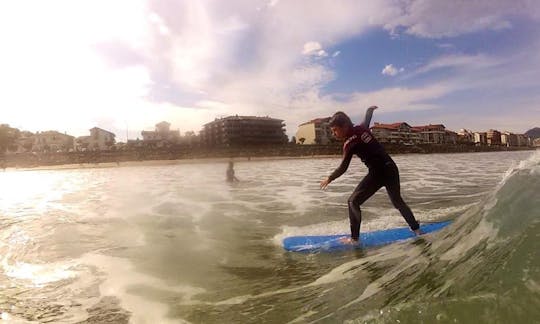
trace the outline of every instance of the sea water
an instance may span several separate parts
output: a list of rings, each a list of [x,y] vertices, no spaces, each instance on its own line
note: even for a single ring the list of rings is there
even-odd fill
[[[102,167],[47,170],[8,170],[0,173],[0,317],[5,322],[24,323],[60,322],[65,323],[484,323],[539,323],[540,316],[540,153],[528,151],[460,154],[394,155],[400,170],[402,195],[421,223],[453,219],[452,225],[438,233],[376,249],[312,254],[285,252],[281,246],[282,238],[292,235],[335,234],[348,233],[347,197],[367,171],[357,159],[352,162],[347,173],[322,192],[318,183],[340,163],[339,158],[323,158],[256,161],[236,160],[235,170],[240,183],[225,182],[226,162],[171,163],[159,165],[136,164]],[[393,206],[382,188],[363,207],[362,232],[407,225]]]

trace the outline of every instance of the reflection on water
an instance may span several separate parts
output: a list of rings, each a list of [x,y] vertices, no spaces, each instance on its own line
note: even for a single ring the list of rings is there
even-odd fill
[[[505,206],[513,206],[510,201],[501,202],[501,197],[485,198],[495,192],[514,193],[513,201],[529,192],[510,181],[501,189],[496,189],[508,169],[526,159],[530,152],[435,155],[402,155],[395,158],[400,167],[403,195],[421,222],[458,217],[452,230],[417,240],[375,250],[312,254],[285,253],[280,246],[281,239],[289,235],[346,233],[348,229],[345,200],[365,172],[365,168],[356,160],[351,164],[349,172],[322,192],[317,185],[339,162],[338,158],[265,161],[236,161],[235,170],[240,183],[225,182],[226,163],[170,164],[71,170],[8,171],[0,173],[0,248],[2,268],[0,272],[0,311],[3,319],[27,321],[100,322],[106,321],[144,323],[189,321],[194,323],[231,322],[252,323],[368,321],[406,321],[461,318],[458,304],[467,309],[491,303],[495,289],[480,280],[475,284],[461,278],[472,271],[481,276],[497,271],[471,260],[471,255],[480,260],[507,259],[520,244],[500,250],[495,239],[502,227],[485,219],[491,211],[500,220]],[[363,231],[405,225],[382,189],[363,206]],[[538,264],[529,263],[525,288],[538,294]],[[438,313],[427,310],[429,302],[439,303]],[[449,304],[456,313],[440,311]],[[533,197],[529,197],[521,205],[536,203]],[[532,253],[526,245],[519,253]],[[414,315],[419,310],[429,315]],[[525,230],[517,228],[523,238]],[[421,296],[431,296],[428,302]]]

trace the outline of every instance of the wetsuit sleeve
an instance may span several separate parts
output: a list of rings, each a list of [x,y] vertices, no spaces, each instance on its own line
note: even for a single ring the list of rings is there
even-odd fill
[[[353,154],[351,150],[350,149],[346,149],[344,153],[343,158],[339,167],[335,169],[329,177],[330,182],[334,180],[339,177],[347,170],[352,158]]]
[[[371,107],[366,110],[365,118],[362,124],[365,128],[369,129],[369,127],[372,117],[374,109],[374,108]]]

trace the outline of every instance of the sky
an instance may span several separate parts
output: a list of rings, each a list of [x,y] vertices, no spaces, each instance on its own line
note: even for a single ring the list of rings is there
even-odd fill
[[[411,125],[442,124],[454,132],[464,128],[474,131],[493,129],[521,133],[540,124],[540,3],[536,0],[375,0],[371,1],[343,0],[168,0],[156,1],[134,0],[2,0],[0,4],[0,123],[32,132],[55,130],[75,136],[89,135],[89,128],[98,127],[114,132],[118,141],[138,138],[142,130],[152,130],[160,121],[168,121],[174,130],[199,132],[205,123],[231,115],[267,116],[284,120],[288,136],[294,136],[300,123],[330,115],[339,110],[346,112],[356,122],[361,122],[366,107],[378,105],[372,121],[384,123],[405,122]]]

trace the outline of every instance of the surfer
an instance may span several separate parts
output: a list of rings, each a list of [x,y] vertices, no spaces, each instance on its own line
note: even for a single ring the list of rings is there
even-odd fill
[[[227,182],[239,182],[239,180],[235,175],[234,167],[234,163],[231,161],[230,160],[226,174]]]
[[[353,155],[357,155],[368,168],[368,173],[354,190],[348,200],[348,210],[350,222],[351,238],[346,240],[349,244],[358,242],[361,222],[361,211],[360,206],[377,191],[384,186],[394,207],[398,209],[414,233],[420,235],[419,225],[409,207],[403,200],[400,193],[400,184],[398,167],[382,146],[373,136],[369,128],[373,112],[378,106],[372,106],[367,109],[365,118],[362,124],[354,126],[349,117],[341,111],[336,112],[328,122],[336,139],[344,140],[343,149],[343,157],[340,165],[325,179],[320,182],[321,189],[326,189],[331,182],[342,175],[348,168]]]

